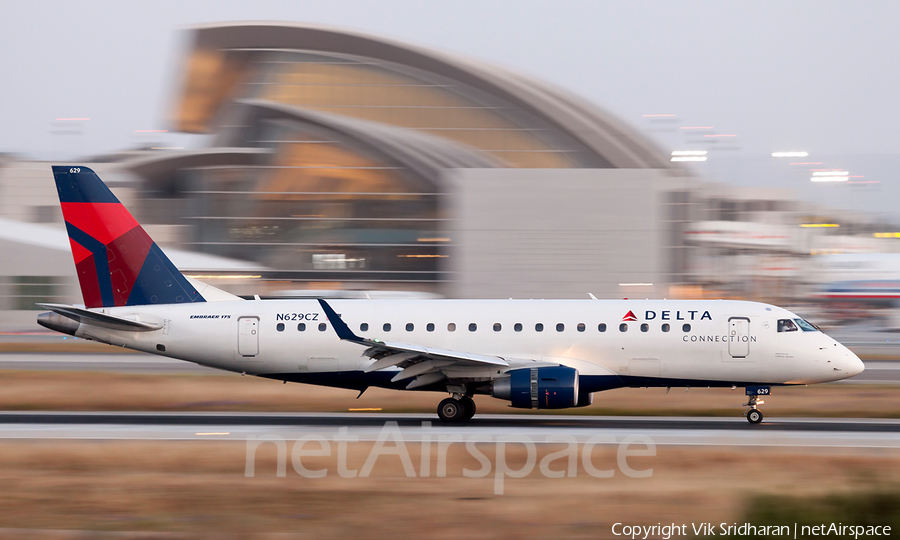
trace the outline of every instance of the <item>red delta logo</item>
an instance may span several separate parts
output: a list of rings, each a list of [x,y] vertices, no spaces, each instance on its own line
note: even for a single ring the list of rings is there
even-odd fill
[[[634,315],[633,311],[629,310],[629,312],[623,317],[622,321],[636,321],[638,320],[636,316]]]

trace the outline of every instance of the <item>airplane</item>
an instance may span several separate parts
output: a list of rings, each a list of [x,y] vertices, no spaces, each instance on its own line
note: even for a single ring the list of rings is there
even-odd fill
[[[593,393],[623,387],[743,387],[748,398],[745,414],[751,425],[764,420],[758,406],[774,386],[804,385],[841,380],[861,373],[865,366],[855,354],[791,311],[765,303],[721,300],[596,300],[546,300],[356,299],[246,300],[183,275],[95,173],[85,166],[52,166],[53,172],[85,305],[38,304],[48,310],[37,317],[41,326],[69,335],[239,373],[284,381],[364,391],[371,387],[450,394],[438,404],[437,413],[442,422],[471,420],[476,411],[473,394],[491,395],[521,409],[562,409],[590,405]]]

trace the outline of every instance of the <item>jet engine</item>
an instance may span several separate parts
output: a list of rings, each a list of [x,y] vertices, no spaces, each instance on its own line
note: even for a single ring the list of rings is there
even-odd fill
[[[560,409],[586,405],[590,404],[590,393],[583,396],[579,394],[579,378],[577,369],[564,366],[545,366],[547,367],[525,368],[510,370],[508,376],[494,380],[491,389],[491,396],[511,401],[511,407],[530,409]]]

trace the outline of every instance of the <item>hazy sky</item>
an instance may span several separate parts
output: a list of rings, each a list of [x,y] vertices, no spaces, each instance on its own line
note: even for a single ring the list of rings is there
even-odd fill
[[[803,149],[815,156],[899,154],[895,131],[900,111],[895,102],[900,82],[897,58],[900,47],[900,2],[760,1],[436,1],[278,1],[31,2],[3,0],[0,45],[0,150],[38,158],[98,154],[152,141],[170,145],[185,144],[185,136],[138,134],[135,130],[168,128],[167,117],[180,81],[186,25],[220,21],[281,20],[335,25],[485,60],[555,84],[583,96],[658,140],[665,150],[692,147],[681,126],[712,126],[717,134],[737,135],[727,139],[730,159],[761,158],[777,150]],[[81,136],[54,135],[58,117],[87,117]],[[643,117],[647,114],[676,114],[678,123],[660,126]]]

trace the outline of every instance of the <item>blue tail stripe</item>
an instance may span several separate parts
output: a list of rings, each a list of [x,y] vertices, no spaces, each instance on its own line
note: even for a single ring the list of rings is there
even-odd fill
[[[196,291],[164,254],[154,241],[149,251],[126,303],[128,305],[165,304],[200,302],[205,302],[204,298]]]
[[[66,226],[69,238],[70,238],[90,251],[93,255],[101,297],[104,306],[111,306],[115,305],[114,301],[106,246],[83,231],[67,222]]]

